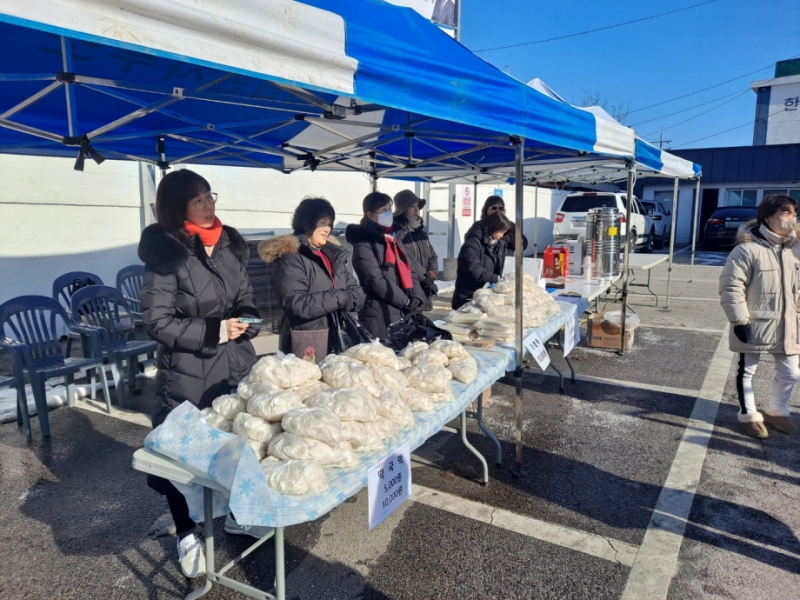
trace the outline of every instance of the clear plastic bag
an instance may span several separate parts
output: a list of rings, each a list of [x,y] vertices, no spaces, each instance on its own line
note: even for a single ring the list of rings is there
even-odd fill
[[[325,466],[331,465],[339,461],[333,447],[318,440],[302,437],[286,431],[272,438],[268,450],[269,455],[284,460],[300,460],[313,461]]]
[[[233,421],[233,432],[248,439],[262,443],[270,441],[273,437],[281,432],[281,426],[277,423],[272,424],[259,417],[244,412],[238,414]]]
[[[303,407],[303,402],[298,395],[293,392],[286,390],[270,393],[269,394],[253,396],[248,402],[247,406],[247,410],[250,414],[271,422],[280,422],[286,413],[293,409]]]
[[[432,401],[437,404],[440,403],[447,403],[455,401],[455,397],[451,389],[449,389],[444,392],[431,393],[429,395]]]
[[[360,462],[351,444],[345,440],[340,440],[334,448],[335,455],[337,456],[337,460],[329,465],[330,468],[352,468],[358,465]]]
[[[437,365],[445,367],[449,364],[449,358],[442,352],[432,348],[431,348],[415,354],[412,360],[412,364],[420,364],[425,360],[430,365]]]
[[[389,439],[398,433],[403,427],[397,422],[386,417],[379,416],[372,425],[383,440]]]
[[[478,366],[477,361],[471,356],[467,355],[463,357],[451,359],[448,369],[453,375],[455,379],[463,383],[468,384],[474,381],[478,376]]]
[[[322,375],[325,382],[333,388],[357,388],[362,389],[374,396],[379,395],[380,391],[379,387],[374,378],[371,371],[363,363],[351,363],[338,361],[327,365],[322,368]]]
[[[322,381],[312,381],[288,390],[297,394],[303,401],[312,395],[319,392],[329,390],[332,388]]]
[[[259,461],[263,460],[267,455],[269,442],[259,442],[251,439],[247,439],[248,443],[254,451]]]
[[[213,409],[226,420],[231,420],[238,414],[245,410],[245,404],[238,396],[224,395],[213,400],[212,405]]]
[[[449,382],[453,375],[444,367],[437,365],[432,365],[424,361],[419,364],[414,365],[405,371],[410,387],[414,388],[427,393],[446,392],[449,388]]]
[[[626,331],[634,331],[641,323],[640,319],[637,314],[629,313],[626,316]],[[611,311],[603,313],[604,319],[620,327],[622,322],[621,311]]]
[[[201,417],[208,425],[225,432],[232,432],[232,421],[227,420],[218,413],[211,407],[201,410]]]
[[[457,341],[447,340],[440,339],[431,344],[430,349],[439,351],[446,355],[450,359],[469,356],[468,352],[462,344]]]
[[[431,347],[425,342],[423,341],[411,342],[401,353],[400,356],[407,359],[413,363],[413,359],[417,354],[427,350]]]
[[[403,371],[412,365],[411,361],[405,357],[401,356],[397,356],[398,364],[398,370]]]
[[[335,447],[341,439],[341,421],[332,411],[324,407],[304,407],[291,410],[284,416],[281,425],[283,430],[300,436],[318,440]]]
[[[267,477],[267,485],[279,493],[286,495],[304,495],[319,494],[327,492],[329,488],[324,471],[321,465],[315,462],[292,460],[276,462],[265,459],[261,464],[264,472]]]
[[[319,380],[321,376],[320,369],[315,363],[301,359],[292,354],[285,355],[279,352],[272,356],[267,356],[259,360],[253,367],[250,374],[250,382],[269,382],[275,387],[281,389],[287,389],[300,386],[309,381]]]
[[[249,376],[245,376],[239,384],[237,389],[237,393],[240,398],[246,402],[248,400],[254,395],[259,394],[265,394],[273,392],[278,390],[270,382],[261,382],[251,381]]]
[[[388,368],[397,370],[397,358],[393,350],[383,345],[376,339],[369,343],[359,344],[348,349],[345,354],[362,362],[367,363],[381,365]]]
[[[408,388],[400,393],[400,397],[412,412],[431,412],[435,410],[434,403],[429,394],[413,388]]]
[[[330,410],[343,422],[350,421],[367,422],[374,421],[377,415],[377,400],[364,390],[357,388],[342,388],[318,393],[306,399],[306,406],[313,407],[323,407]]]
[[[411,410],[397,393],[390,391],[385,391],[378,400],[377,405],[377,416],[391,419],[399,424],[403,428],[415,425],[415,420]]]
[[[354,450],[358,452],[372,452],[384,449],[384,444],[381,436],[372,424],[351,421],[342,423],[342,439],[350,443]]]
[[[368,363],[366,366],[371,372],[375,381],[380,383],[394,391],[398,392],[408,387],[408,382],[407,378],[401,371],[389,368],[382,365]]]

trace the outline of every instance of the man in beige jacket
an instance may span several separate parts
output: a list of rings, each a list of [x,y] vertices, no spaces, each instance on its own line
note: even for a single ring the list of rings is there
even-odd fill
[[[789,435],[795,432],[788,405],[795,384],[800,378],[800,334],[798,304],[800,300],[800,241],[797,236],[797,202],[790,195],[767,195],[758,207],[757,219],[746,224],[737,235],[737,245],[730,254],[720,277],[719,286],[722,307],[731,323],[730,350],[739,354],[736,384],[741,409],[738,418],[740,426],[747,435],[761,439],[769,437],[764,422]],[[763,407],[763,414],[756,409],[752,383],[762,353],[772,354],[777,365],[770,398]]]

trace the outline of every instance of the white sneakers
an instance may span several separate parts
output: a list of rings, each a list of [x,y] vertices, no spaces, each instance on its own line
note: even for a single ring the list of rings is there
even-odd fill
[[[256,539],[260,539],[274,531],[272,527],[240,525],[236,522],[232,514],[228,513],[224,526],[224,531],[229,534],[236,535],[248,535]]]
[[[179,540],[177,544],[180,564],[183,574],[188,578],[192,579],[197,577],[206,573],[206,561],[202,542],[193,534]]]

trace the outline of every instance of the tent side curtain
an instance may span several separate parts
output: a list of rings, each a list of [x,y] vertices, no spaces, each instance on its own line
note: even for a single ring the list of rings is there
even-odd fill
[[[398,122],[419,123],[432,117],[437,141],[404,150],[408,164],[427,151],[450,157],[450,165],[478,170],[508,163],[509,149],[500,153],[496,134],[525,138],[528,148],[631,157],[634,151],[634,132],[622,125],[603,122],[594,115],[552,99],[486,63],[413,10],[374,0],[243,0],[221,3],[174,0],[168,3],[151,0],[28,0],[0,6],[0,119],[2,152],[69,155],[58,143],[61,137],[70,137],[72,147],[82,135],[106,149],[110,157],[159,160],[154,135],[167,132],[173,156],[188,157],[195,151],[207,162],[285,168],[284,160],[305,162],[310,147],[282,148],[312,124],[321,129],[333,130],[337,140],[359,145],[373,127],[384,141],[399,131]],[[355,156],[356,165],[336,153],[310,163],[321,168],[365,169],[364,156]],[[466,161],[460,157],[494,134],[496,157],[482,154]],[[405,166],[396,157],[388,161],[398,168]],[[301,121],[308,115],[328,121]],[[355,125],[345,135],[340,132],[350,124]],[[442,166],[431,158],[430,169]],[[380,161],[381,149],[371,148]]]

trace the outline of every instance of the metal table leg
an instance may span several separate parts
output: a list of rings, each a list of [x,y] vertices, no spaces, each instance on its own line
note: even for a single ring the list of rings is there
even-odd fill
[[[493,441],[497,448],[496,461],[496,467],[502,467],[502,448],[500,443],[496,436],[488,429],[483,420],[483,393],[477,399],[478,406],[476,419],[480,428],[484,433],[488,437]]]
[[[488,467],[487,462],[480,452],[470,444],[467,438],[467,413],[466,409],[461,414],[461,439],[466,448],[476,456],[480,461],[483,467],[483,485],[487,487],[489,482]]]
[[[213,519],[213,492],[211,488],[204,487],[203,491],[204,499],[204,525],[205,547],[206,569],[207,577],[203,587],[187,595],[185,600],[195,600],[203,596],[211,590],[212,584],[211,576],[214,571],[214,542]]]
[[[559,370],[551,360],[549,367],[553,369],[558,375],[560,379],[560,393],[565,393],[564,377],[563,373]]]

